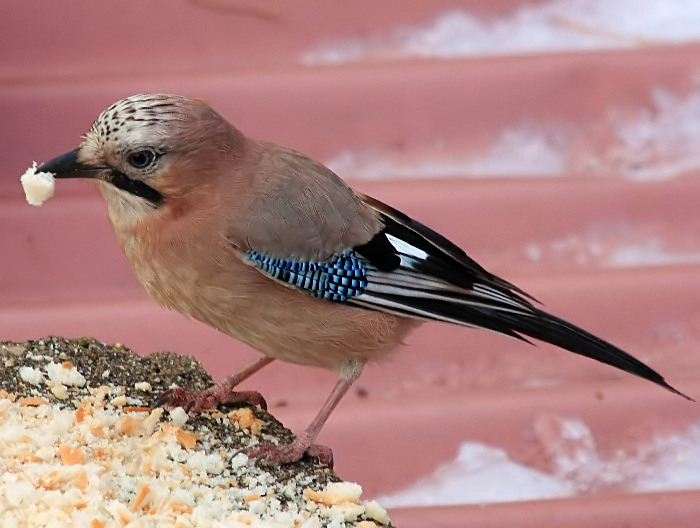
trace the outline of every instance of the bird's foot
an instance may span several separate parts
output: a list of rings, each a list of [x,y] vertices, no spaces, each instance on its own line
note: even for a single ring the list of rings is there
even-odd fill
[[[269,464],[273,463],[282,464],[297,462],[305,455],[316,458],[321,465],[333,467],[333,455],[332,451],[329,447],[311,443],[310,437],[306,434],[302,434],[292,442],[288,444],[277,445],[265,443],[254,446],[245,451],[248,457],[253,458],[257,458],[262,464]]]
[[[178,407],[182,407],[189,415],[193,416],[200,413],[205,410],[216,408],[219,404],[242,403],[247,403],[251,405],[257,405],[266,411],[267,405],[263,396],[258,391],[233,391],[226,387],[219,385],[215,385],[203,391],[188,391],[180,387],[176,387],[167,391],[160,396],[153,406],[168,409],[172,409]]]

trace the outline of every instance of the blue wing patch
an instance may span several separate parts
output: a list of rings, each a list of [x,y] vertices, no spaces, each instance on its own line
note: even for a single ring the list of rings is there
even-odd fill
[[[344,302],[363,293],[367,285],[367,272],[364,261],[357,257],[355,253],[351,251],[344,252],[325,262],[309,261],[300,261],[270,257],[258,251],[248,250],[245,254],[247,260],[264,273],[276,279],[297,287],[309,294],[322,299],[337,302]]]

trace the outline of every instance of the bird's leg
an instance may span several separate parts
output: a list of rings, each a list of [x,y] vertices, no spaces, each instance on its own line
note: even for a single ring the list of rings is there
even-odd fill
[[[194,415],[206,409],[214,408],[220,404],[244,402],[254,405],[259,405],[263,410],[267,408],[266,401],[258,391],[233,391],[237,385],[259,370],[273,361],[275,359],[268,357],[262,357],[236,373],[228,377],[221,382],[203,391],[189,391],[179,387],[171,389],[162,394],[155,403],[154,407],[164,407],[170,409],[177,407],[183,407],[190,415]]]
[[[316,444],[314,442],[331,413],[361,373],[364,365],[363,361],[355,359],[347,359],[339,370],[339,379],[323,406],[312,422],[302,434],[297,436],[292,443],[280,445],[266,444],[260,444],[247,450],[247,455],[252,458],[257,458],[268,463],[277,463],[284,464],[298,461],[306,454],[319,460],[321,464],[332,466],[333,458],[332,450],[328,447]]]

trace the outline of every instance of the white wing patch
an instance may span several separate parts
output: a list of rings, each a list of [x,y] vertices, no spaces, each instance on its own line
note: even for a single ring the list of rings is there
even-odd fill
[[[413,257],[419,260],[424,260],[427,258],[428,254],[424,251],[390,234],[385,235],[389,241],[396,249],[401,255],[405,255]]]
[[[381,271],[368,263],[366,268],[367,284],[363,294],[348,301],[353,304],[414,317],[437,320],[471,326],[458,316],[452,316],[443,310],[447,305],[461,306],[466,310],[470,309],[504,312],[528,316],[534,314],[529,304],[498,289],[482,283],[476,283],[469,287],[459,286],[445,280],[423,272],[418,265],[429,258],[429,253],[393,235],[387,234],[387,238],[399,255],[401,262],[398,269],[391,271]]]

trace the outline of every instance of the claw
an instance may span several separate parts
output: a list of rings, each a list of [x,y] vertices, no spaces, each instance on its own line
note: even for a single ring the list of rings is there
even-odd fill
[[[297,438],[292,442],[288,444],[277,445],[266,443],[256,445],[244,450],[248,457],[257,459],[256,465],[267,465],[275,463],[282,464],[287,464],[299,461],[306,455],[318,460],[319,464],[332,468],[333,466],[333,457],[332,450],[325,446],[310,443],[308,436],[304,434]]]
[[[162,407],[166,409],[171,409],[179,406],[172,403],[180,398],[180,393],[184,393],[185,391],[179,387],[175,387],[177,388],[170,389],[164,392],[159,396],[157,400],[151,404],[151,408],[153,409]]]
[[[316,459],[320,465],[328,467],[333,470],[334,463],[332,450],[329,447],[317,444],[313,444],[306,450],[306,454],[311,457]]]
[[[234,397],[231,398],[224,403],[238,403],[242,402],[251,405],[260,407],[263,410],[267,411],[267,403],[264,397],[259,392],[255,391],[246,391],[234,393]]]
[[[189,415],[195,415],[204,410],[215,408],[220,404],[233,403],[245,403],[251,405],[257,405],[264,410],[267,410],[267,403],[263,396],[257,391],[227,392],[222,392],[218,386],[214,386],[204,391],[188,391],[180,387],[176,387],[166,391],[152,404],[152,408],[162,407],[168,410],[178,407],[182,407]]]

